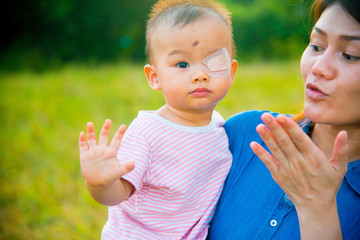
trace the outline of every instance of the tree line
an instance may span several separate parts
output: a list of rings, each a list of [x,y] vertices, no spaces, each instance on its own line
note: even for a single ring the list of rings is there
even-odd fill
[[[122,60],[141,62],[145,62],[145,23],[154,0],[107,0],[103,1],[93,0],[59,0],[55,1],[41,0],[13,0],[4,4],[1,15],[3,27],[3,36],[0,41],[0,63],[3,68],[32,67],[45,67],[70,62],[88,62],[92,63]],[[307,42],[309,30],[309,24],[304,20],[307,13],[307,7],[305,3],[294,0],[225,0],[221,1],[232,13],[234,36],[237,49],[237,60],[244,61],[290,59],[299,56]]]

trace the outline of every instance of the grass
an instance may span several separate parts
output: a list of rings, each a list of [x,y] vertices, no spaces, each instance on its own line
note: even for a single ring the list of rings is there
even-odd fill
[[[101,231],[107,217],[107,208],[95,202],[89,195],[84,185],[79,166],[77,141],[79,132],[85,130],[86,122],[93,121],[98,128],[106,118],[111,118],[115,127],[122,123],[129,124],[139,110],[158,108],[164,103],[160,92],[153,92],[147,85],[141,65],[117,63],[99,66],[69,65],[62,68],[38,73],[30,71],[0,73],[0,107],[1,113],[0,126],[0,239],[54,239],[99,239]],[[288,113],[298,113],[303,98],[302,85],[297,62],[269,63],[240,64],[235,82],[227,97],[216,107],[225,119],[238,112],[253,109],[263,109]]]

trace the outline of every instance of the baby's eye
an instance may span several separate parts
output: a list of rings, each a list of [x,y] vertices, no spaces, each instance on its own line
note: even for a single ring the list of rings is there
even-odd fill
[[[349,54],[345,53],[343,53],[343,56],[346,61],[356,61],[360,60],[360,57],[353,56]]]
[[[323,50],[324,50],[324,49],[316,45],[312,44],[310,46],[314,52],[319,52]]]
[[[182,68],[188,68],[189,66],[190,65],[186,62],[180,62],[176,64],[177,67]]]

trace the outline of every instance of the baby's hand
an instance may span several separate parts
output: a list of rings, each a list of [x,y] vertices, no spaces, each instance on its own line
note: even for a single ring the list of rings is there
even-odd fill
[[[130,161],[125,164],[120,164],[116,157],[116,153],[121,141],[123,135],[126,129],[126,125],[121,125],[117,131],[109,144],[109,135],[111,124],[111,120],[107,119],[101,129],[98,144],[96,141],[96,136],[93,123],[89,122],[87,125],[87,139],[84,132],[80,132],[79,140],[80,160],[81,170],[86,183],[88,186],[97,187],[104,187],[119,179],[134,168],[134,162]]]

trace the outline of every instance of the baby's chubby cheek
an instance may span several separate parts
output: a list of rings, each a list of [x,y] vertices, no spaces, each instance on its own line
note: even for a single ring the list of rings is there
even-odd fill
[[[202,67],[205,72],[211,77],[218,78],[226,78],[230,77],[231,73],[231,62],[230,57],[226,49],[227,48],[221,48],[203,59],[202,63]]]

